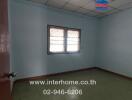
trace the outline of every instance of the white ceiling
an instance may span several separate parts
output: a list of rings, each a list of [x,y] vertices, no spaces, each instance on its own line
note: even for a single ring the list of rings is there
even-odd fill
[[[123,10],[126,9],[131,8],[132,6],[132,0],[110,0],[113,1],[109,3],[109,5],[110,9],[108,11],[101,13],[103,12],[97,12],[95,8],[95,0],[29,0],[27,1],[32,1],[32,2],[44,4],[44,5],[58,8],[67,10],[76,12],[81,13],[87,15],[95,16],[97,17],[101,17],[109,15]]]

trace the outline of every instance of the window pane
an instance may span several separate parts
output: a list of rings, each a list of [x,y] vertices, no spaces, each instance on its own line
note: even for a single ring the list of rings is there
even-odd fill
[[[61,45],[59,44],[63,45],[64,43],[64,41],[55,41],[51,40],[50,43],[51,44]]]
[[[68,38],[67,41],[68,46],[69,44],[74,45],[72,44],[77,45],[79,44],[79,38]]]
[[[63,52],[64,50],[64,46],[62,45],[54,45],[50,44],[50,52]]]
[[[78,45],[80,43],[77,41],[67,41],[67,44],[70,45],[70,44],[73,45]]]
[[[67,33],[68,31],[67,36],[68,36],[67,39],[67,52],[78,52],[79,50],[79,44],[80,40],[79,35],[79,31],[73,30],[68,30]]]
[[[50,36],[53,37],[55,36],[62,37],[64,36],[64,30],[63,29],[51,28],[50,29]]]
[[[79,40],[79,38],[67,38],[67,42],[68,41],[78,42]]]
[[[79,31],[69,30],[68,31],[68,37],[79,37]]]
[[[50,37],[50,42],[51,40],[58,41],[63,41],[64,39],[64,37]]]
[[[67,51],[70,52],[75,52],[79,51],[79,46],[77,45],[67,45]]]
[[[64,29],[58,28],[50,28],[50,39],[49,37],[50,41],[50,49],[49,47],[50,52],[56,52],[54,53],[59,52],[64,52]]]

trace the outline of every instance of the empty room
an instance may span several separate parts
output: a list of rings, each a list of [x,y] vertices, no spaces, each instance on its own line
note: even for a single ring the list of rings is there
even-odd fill
[[[0,0],[0,100],[131,100],[132,98],[132,0]]]

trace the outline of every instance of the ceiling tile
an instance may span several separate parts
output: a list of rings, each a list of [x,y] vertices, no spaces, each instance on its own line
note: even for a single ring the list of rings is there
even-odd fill
[[[113,0],[112,3],[111,1],[109,5],[113,7],[117,8],[121,6],[122,6],[127,3],[132,2],[132,0]]]
[[[84,14],[89,12],[90,11],[84,8],[80,7],[81,8],[77,9],[77,12],[84,13]]]
[[[69,3],[76,6],[83,6],[87,4],[91,1],[93,0],[71,0],[67,3]]]
[[[47,5],[59,8],[59,7],[63,7],[67,2],[69,0],[48,0]]]
[[[129,3],[128,3],[124,5],[119,7],[118,9],[122,10],[125,9],[132,8],[132,2],[131,2]]]
[[[72,6],[74,5],[68,3],[68,5],[67,3],[64,7],[64,9],[73,11],[77,11],[80,7],[76,6]]]
[[[96,5],[95,1],[92,1],[88,3],[83,6],[83,8],[85,8],[91,10],[95,10],[96,6]]]

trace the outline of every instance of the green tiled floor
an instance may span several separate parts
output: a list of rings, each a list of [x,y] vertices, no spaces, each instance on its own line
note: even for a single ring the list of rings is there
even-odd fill
[[[96,85],[90,86],[84,86],[74,85],[68,86],[60,85],[54,86],[48,85],[39,85],[31,86],[30,87],[29,82],[19,82],[14,85],[13,92],[13,100],[132,100],[132,80],[126,79],[116,75],[99,70],[91,70],[87,71],[84,71],[67,74],[57,76],[53,76],[48,78],[50,80],[86,80],[90,80],[92,79],[97,81]],[[74,87],[72,88],[82,89],[83,93],[83,95],[45,95],[41,92],[45,89],[52,89],[50,90],[57,89],[66,89]],[[43,78],[42,80],[44,80]]]

